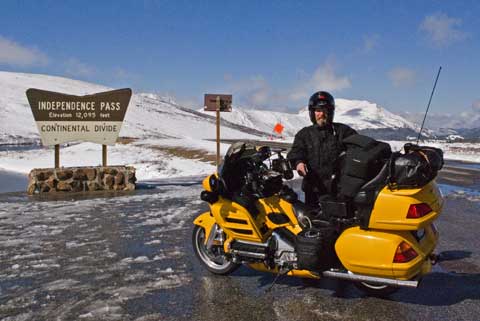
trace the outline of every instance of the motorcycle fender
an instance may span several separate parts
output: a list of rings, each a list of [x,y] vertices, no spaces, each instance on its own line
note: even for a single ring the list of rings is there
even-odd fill
[[[205,238],[205,243],[209,237],[206,236],[210,235],[211,230],[214,224],[216,223],[214,218],[211,214],[210,212],[205,212],[201,214],[192,222],[196,225],[204,228],[206,237]]]

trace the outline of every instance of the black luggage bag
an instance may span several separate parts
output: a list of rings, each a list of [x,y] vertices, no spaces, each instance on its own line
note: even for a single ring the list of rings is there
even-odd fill
[[[318,271],[324,271],[335,265],[337,261],[334,245],[338,236],[336,230],[327,222],[323,222],[323,224],[318,224],[313,228],[305,229],[296,236],[296,240],[295,249],[297,253],[297,259],[298,269],[302,269]]]
[[[343,140],[346,150],[344,162],[341,170],[340,179],[338,185],[338,191],[340,195],[348,197],[354,197],[362,186],[377,175],[385,163],[389,161],[391,154],[391,149],[389,144],[379,141],[367,136],[357,134],[350,136]]]
[[[438,172],[444,165],[443,152],[441,149],[427,146],[420,146],[408,143],[404,145],[405,154],[397,153],[399,152],[393,154],[390,160],[390,174],[389,183],[391,187],[402,189],[403,188],[416,188],[424,186],[427,184],[437,176]]]

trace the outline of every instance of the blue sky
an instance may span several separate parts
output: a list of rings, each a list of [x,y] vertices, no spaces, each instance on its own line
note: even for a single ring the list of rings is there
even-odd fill
[[[2,0],[0,4],[0,70],[49,74],[90,81],[114,87],[130,87],[136,90],[173,95],[179,102],[200,107],[204,93],[230,93],[234,95],[234,103],[247,107],[295,111],[304,106],[312,92],[322,89],[331,91],[336,97],[369,100],[395,112],[419,112],[425,109],[438,67],[444,67],[431,108],[435,112],[449,113],[456,111],[480,113],[480,41],[480,2],[476,1],[155,1],[18,1]]]

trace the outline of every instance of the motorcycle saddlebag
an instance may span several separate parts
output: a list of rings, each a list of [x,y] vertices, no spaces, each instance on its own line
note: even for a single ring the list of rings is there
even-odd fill
[[[337,235],[336,231],[328,222],[324,222],[323,227],[316,223],[316,227],[303,230],[297,235],[295,249],[297,253],[297,259],[298,269],[303,269],[317,271],[323,271],[328,269],[335,265],[336,261],[336,256],[334,246]]]

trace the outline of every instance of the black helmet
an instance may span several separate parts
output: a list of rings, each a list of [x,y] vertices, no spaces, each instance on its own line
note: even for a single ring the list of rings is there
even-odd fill
[[[324,91],[320,91],[315,93],[310,97],[308,106],[310,119],[314,125],[316,122],[314,111],[317,109],[323,109],[327,116],[327,124],[331,124],[333,121],[335,106],[335,102],[333,96],[329,93]]]

